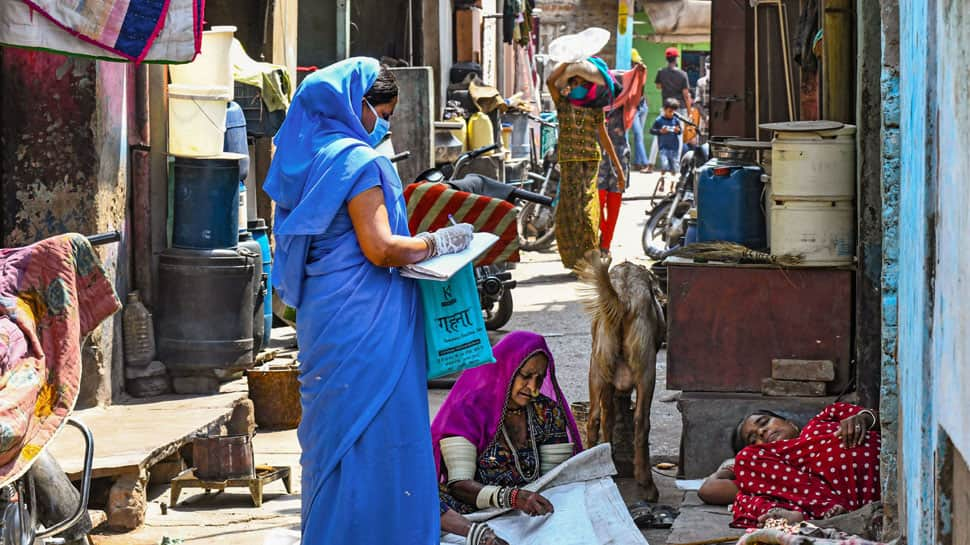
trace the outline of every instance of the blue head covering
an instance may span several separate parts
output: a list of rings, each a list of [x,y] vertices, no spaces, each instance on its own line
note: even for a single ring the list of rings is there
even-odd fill
[[[357,179],[366,174],[397,181],[397,175],[389,161],[374,150],[368,143],[368,133],[361,120],[362,102],[366,93],[375,82],[380,72],[380,63],[373,58],[355,57],[336,63],[307,77],[298,88],[285,121],[274,139],[277,149],[263,188],[277,205],[273,229],[276,240],[276,253],[274,261],[274,286],[283,300],[291,306],[299,306],[305,266],[311,237],[325,233]]]

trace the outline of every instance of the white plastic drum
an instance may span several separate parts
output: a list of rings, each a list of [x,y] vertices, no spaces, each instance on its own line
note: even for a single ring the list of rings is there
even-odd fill
[[[787,254],[802,254],[805,265],[826,266],[851,264],[855,256],[855,209],[853,203],[846,201],[781,201],[775,200],[772,205],[770,222],[771,226],[770,243],[771,253],[776,255]],[[773,199],[779,198],[775,191]],[[772,177],[773,186],[776,179]]]
[[[771,176],[768,174],[761,175],[761,180],[764,185],[762,204],[763,210],[765,214],[766,226],[766,235],[768,240],[771,241],[771,206],[773,202],[772,195]]]
[[[846,125],[840,129],[814,132],[776,132],[772,145],[771,173],[775,198],[785,200],[853,200],[856,194],[855,139],[856,127],[851,125]]]
[[[203,32],[200,54],[189,64],[175,64],[168,66],[172,84],[187,86],[220,87],[229,95],[229,100],[233,100],[234,90],[233,70],[230,53],[236,27],[232,26],[214,26],[211,30]]]

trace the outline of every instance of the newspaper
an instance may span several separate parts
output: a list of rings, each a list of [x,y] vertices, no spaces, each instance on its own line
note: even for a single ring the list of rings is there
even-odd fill
[[[616,471],[611,458],[611,446],[604,444],[592,448],[568,460],[525,488],[542,493],[554,505],[555,513],[544,517],[530,517],[517,511],[490,509],[465,516],[474,522],[486,521],[499,537],[517,545],[541,545],[553,543],[557,545],[649,545],[633,521],[618,490],[611,477]],[[442,545],[465,545],[465,539],[448,533],[441,540]]]

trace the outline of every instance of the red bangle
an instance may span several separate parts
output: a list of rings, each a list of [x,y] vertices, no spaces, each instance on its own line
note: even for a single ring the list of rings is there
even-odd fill
[[[516,488],[515,488],[511,491],[510,498],[510,507],[515,508],[517,508],[516,503],[517,505],[517,500],[520,489]]]

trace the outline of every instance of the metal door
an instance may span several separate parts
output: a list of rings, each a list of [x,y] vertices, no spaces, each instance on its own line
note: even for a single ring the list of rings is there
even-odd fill
[[[711,55],[711,92],[710,135],[716,136],[754,137],[754,97],[753,46],[749,38],[753,27],[753,13],[746,0],[720,0],[712,2]]]

